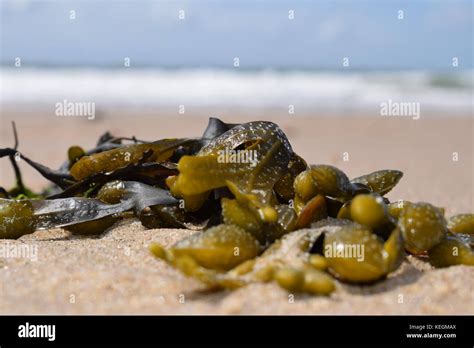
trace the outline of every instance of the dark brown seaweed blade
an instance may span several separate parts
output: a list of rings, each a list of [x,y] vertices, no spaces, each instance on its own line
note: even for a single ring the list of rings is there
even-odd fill
[[[229,124],[222,121],[217,118],[211,117],[205,130],[202,137],[189,144],[185,146],[180,146],[169,160],[173,162],[178,163],[181,157],[188,155],[196,155],[202,148],[210,143],[214,139],[220,136],[229,130],[240,124]]]
[[[69,197],[81,193],[83,193],[93,187],[95,192],[105,183],[118,179],[130,181],[139,181],[149,185],[155,185],[162,179],[172,175],[176,175],[177,172],[175,164],[166,162],[160,163],[156,163],[152,162],[148,163],[143,162],[151,155],[151,151],[145,153],[142,159],[137,163],[133,163],[117,169],[111,172],[94,174],[75,184],[70,186],[62,192],[47,197],[47,199],[53,199]]]
[[[110,172],[127,165],[131,163],[136,163],[142,159],[144,153],[153,150],[152,155],[148,158],[147,162],[160,162],[169,161],[178,148],[187,147],[194,147],[196,144],[200,146],[200,139],[186,138],[167,138],[149,143],[133,144],[124,145],[120,147],[88,156],[84,156],[72,165],[69,172],[77,181],[82,180],[94,174],[102,172]]]
[[[203,134],[202,138],[206,140],[211,140],[223,134],[232,128],[239,125],[240,124],[234,124],[226,123],[219,119],[218,118],[210,117],[208,123],[208,124]]]
[[[134,204],[133,206],[135,211],[139,212],[147,207],[160,204],[163,205],[173,204],[177,204],[179,201],[171,195],[169,191],[144,184],[140,182],[129,181],[125,183],[125,187],[124,198],[126,201],[131,199]]]
[[[7,190],[6,190],[2,187],[0,187],[0,198],[8,198],[6,199],[10,198],[10,196]]]
[[[73,197],[51,200],[31,200],[34,210],[34,216],[37,217],[37,229],[47,229],[66,226],[99,219],[108,216],[120,213],[132,209],[138,212],[149,206],[160,204],[177,204],[178,202],[175,198],[170,195],[169,191],[157,188],[138,182],[129,181],[124,183],[125,190],[123,198],[120,203],[111,205],[94,198]]]
[[[209,226],[212,219],[204,214],[198,214],[186,212],[177,205],[157,205],[155,206],[150,206],[150,209],[146,209],[141,211],[139,218],[143,225],[148,228],[186,228],[192,230],[202,230]]]
[[[90,155],[117,148],[126,145],[122,142],[125,140],[130,141],[134,144],[151,143],[143,140],[136,139],[133,135],[133,137],[115,137],[110,134],[110,132],[106,132],[102,134],[97,143],[96,147],[86,151],[84,155]],[[71,165],[69,160],[63,163],[59,169],[60,172],[68,172]]]
[[[30,159],[24,155],[20,153],[20,158],[22,159],[31,166],[37,171],[45,178],[55,184],[64,189],[71,185],[75,182],[73,178],[69,174],[59,171],[51,169]],[[0,158],[8,156],[14,156],[18,151],[14,149],[10,148],[4,148],[0,150]]]

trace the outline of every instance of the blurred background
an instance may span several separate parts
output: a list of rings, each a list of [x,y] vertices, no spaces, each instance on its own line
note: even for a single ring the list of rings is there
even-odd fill
[[[435,108],[440,111],[460,112],[468,110],[472,104],[472,1],[363,1],[183,1],[122,1],[43,1],[1,0],[1,22],[2,106],[32,104],[45,107],[62,99],[95,101],[97,107],[104,108],[117,105],[133,107],[188,106],[286,107],[291,104],[299,107],[351,111],[358,109],[378,109],[381,101],[389,99],[421,102],[425,108]],[[21,66],[15,66],[19,57]]]
[[[324,1],[164,1],[36,0],[27,1],[1,0],[0,89],[0,147],[13,146],[11,120],[16,122],[20,138],[20,150],[39,162],[55,167],[61,165],[70,144],[92,147],[99,136],[107,130],[120,135],[153,140],[162,137],[200,135],[210,115],[232,122],[264,119],[279,122],[297,151],[310,162],[334,164],[347,171],[351,177],[384,167],[406,170],[405,190],[393,193],[397,197],[403,193],[416,200],[424,199],[454,206],[454,210],[472,210],[473,193],[473,2],[469,0],[434,1],[346,0]],[[82,117],[56,117],[56,104],[64,101],[94,103],[96,116],[93,120]],[[381,104],[388,101],[417,103],[420,107],[420,119],[381,116]],[[0,186],[8,186],[14,180],[7,160],[1,161]],[[42,179],[25,167],[24,171],[34,188],[45,184]]]

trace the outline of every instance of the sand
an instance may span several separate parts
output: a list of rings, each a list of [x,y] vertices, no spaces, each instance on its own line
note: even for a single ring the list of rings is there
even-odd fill
[[[233,292],[227,291],[209,292],[199,282],[186,277],[150,255],[146,247],[152,242],[170,245],[194,232],[184,230],[164,229],[146,230],[137,220],[120,223],[99,237],[76,237],[61,229],[39,231],[15,241],[2,240],[0,246],[4,250],[19,250],[20,246],[37,257],[0,257],[0,313],[7,314],[294,314],[474,314],[474,267],[458,266],[442,269],[434,269],[424,261],[411,257],[386,280],[370,286],[357,286],[338,283],[336,292],[327,298],[304,295],[291,296],[274,284],[254,284]],[[104,112],[92,121],[76,118],[57,118],[50,112],[3,111],[0,123],[0,147],[11,146],[13,142],[9,122],[15,119],[19,131],[21,152],[37,161],[57,168],[61,164],[69,145],[76,144],[91,148],[102,131],[109,130],[118,135],[134,135],[145,140],[176,136],[198,136],[205,126],[208,115],[220,115],[224,120],[233,122],[260,119],[272,120],[280,124],[292,143],[294,150],[310,162],[336,165],[352,177],[383,168],[401,169],[405,175],[398,187],[387,196],[393,200],[403,198],[415,201],[427,201],[446,208],[446,215],[473,211],[473,119],[462,115],[423,115],[419,121],[406,118],[387,118],[371,114],[346,116],[329,113],[318,115],[303,113],[290,116],[274,110],[195,110],[193,117],[180,115],[171,110],[147,110],[124,112]],[[26,181],[32,188],[39,189],[46,184],[41,177],[21,163]],[[9,163],[5,158],[1,163],[0,185],[9,186],[14,182]]]

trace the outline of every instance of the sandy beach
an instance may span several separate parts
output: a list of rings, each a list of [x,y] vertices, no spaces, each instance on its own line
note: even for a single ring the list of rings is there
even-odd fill
[[[60,229],[41,231],[13,240],[0,241],[4,247],[24,245],[37,252],[37,259],[10,257],[0,258],[0,314],[270,314],[474,314],[474,267],[458,266],[435,270],[426,262],[411,257],[386,280],[370,286],[357,286],[337,283],[337,291],[328,298],[296,294],[294,301],[289,301],[288,293],[274,284],[256,284],[234,291],[208,292],[199,282],[186,277],[150,255],[147,247],[152,241],[169,245],[189,235],[192,231],[163,229],[146,230],[137,220],[119,223],[99,237],[78,237]],[[343,170],[351,178],[380,169],[398,169],[404,172],[403,180],[387,197],[392,200],[426,201],[446,208],[446,216],[473,211],[474,132],[472,115],[442,115],[423,113],[419,120],[403,117],[383,117],[375,113],[352,115],[303,111],[291,116],[280,110],[188,109],[185,115],[179,115],[177,110],[158,110],[121,110],[101,111],[93,121],[78,117],[55,117],[53,111],[3,110],[0,122],[0,147],[13,146],[13,138],[10,122],[16,121],[20,141],[19,150],[32,159],[52,167],[59,167],[66,157],[68,146],[76,144],[90,149],[106,129],[116,136],[134,136],[148,141],[168,137],[191,137],[201,135],[209,116],[217,116],[228,122],[244,122],[252,120],[269,120],[278,123],[287,135],[295,151],[310,163],[332,164]],[[25,164],[21,163],[25,183],[37,191],[48,183]],[[2,159],[0,185],[8,187],[15,183],[8,159]]]

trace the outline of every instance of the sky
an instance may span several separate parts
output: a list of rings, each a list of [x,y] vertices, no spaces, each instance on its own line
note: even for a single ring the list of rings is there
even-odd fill
[[[352,69],[386,69],[446,70],[451,68],[453,57],[457,57],[460,68],[473,69],[473,2],[469,0],[425,1],[356,0],[314,1],[216,1],[201,0],[187,1],[134,0],[50,0],[20,1],[1,0],[0,62],[4,65],[13,65],[15,58],[20,56],[23,64],[54,66],[122,66],[126,56],[134,66],[179,67],[232,67],[236,56],[242,68],[321,69],[342,69],[343,60],[346,56]],[[289,11],[294,11],[294,19],[289,19]],[[71,19],[71,10],[76,18]]]

